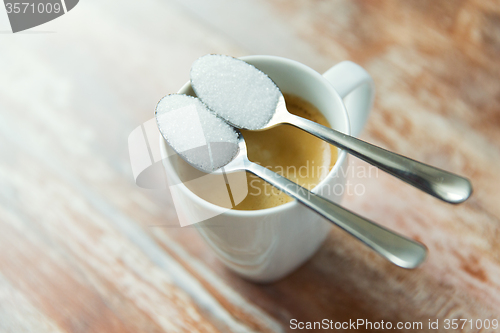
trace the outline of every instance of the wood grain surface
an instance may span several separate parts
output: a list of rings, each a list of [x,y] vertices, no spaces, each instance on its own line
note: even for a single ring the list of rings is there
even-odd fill
[[[440,320],[440,328],[431,332],[493,332],[492,328],[445,330],[444,319],[500,319],[500,1],[476,0],[417,1],[347,0],[239,0],[154,0],[113,2],[85,0],[63,17],[21,34],[0,33],[0,332],[291,332],[290,320],[317,321],[325,318],[340,322],[359,319],[373,321],[422,322],[426,333],[428,321]],[[415,271],[394,267],[337,228],[332,228],[328,238],[313,258],[285,279],[266,285],[253,284],[229,272],[202,241],[194,228],[180,228],[169,191],[142,189],[134,184],[126,141],[132,130],[152,117],[155,104],[165,94],[175,92],[188,80],[190,65],[196,58],[209,52],[240,56],[250,54],[273,54],[301,61],[321,73],[341,60],[351,60],[365,67],[374,78],[377,91],[374,110],[361,137],[380,146],[471,178],[475,194],[463,205],[447,205],[381,172],[376,177],[348,179],[365,187],[364,195],[346,195],[344,206],[427,245],[430,251],[427,262]],[[0,20],[2,30],[9,30],[4,13]],[[352,157],[350,161],[354,167],[366,164]]]

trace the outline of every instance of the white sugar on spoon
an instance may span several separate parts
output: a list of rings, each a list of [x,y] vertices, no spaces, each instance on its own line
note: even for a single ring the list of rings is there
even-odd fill
[[[217,170],[231,161],[238,154],[238,135],[234,128],[208,110],[204,104],[197,98],[191,96],[176,94],[172,94],[163,97],[157,105],[155,114],[159,130],[171,147],[187,162],[200,170],[208,173]]]
[[[275,113],[276,106],[281,95],[280,90],[268,76],[251,65],[243,61],[225,55],[208,55],[198,59],[193,63],[190,75],[192,85],[197,95],[208,107],[216,112],[221,117],[240,128],[254,130],[264,128]]]
[[[158,103],[155,114],[158,126],[162,135],[173,149],[185,160],[194,167],[205,172],[211,172],[223,167],[225,172],[229,172],[245,170],[256,175],[345,230],[373,249],[388,260],[399,266],[407,268],[415,268],[423,262],[426,256],[426,248],[419,243],[396,234],[321,197],[280,175],[260,165],[248,160],[246,147],[244,139],[240,132],[217,117],[201,102],[196,98],[184,95],[168,95]],[[211,148],[206,149],[206,143]]]
[[[465,201],[472,192],[472,185],[467,179],[440,169],[421,163],[365,142],[353,137],[292,114],[287,111],[283,95],[274,82],[264,73],[253,66],[243,61],[232,57],[219,55],[207,55],[200,58],[193,63],[191,70],[191,84],[197,96],[215,113],[236,127],[243,129],[256,130],[264,130],[280,124],[290,124],[308,132],[393,175],[413,186],[444,201],[451,203],[459,203]]]

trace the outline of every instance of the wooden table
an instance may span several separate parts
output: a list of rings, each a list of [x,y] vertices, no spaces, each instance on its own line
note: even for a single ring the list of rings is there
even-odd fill
[[[328,319],[337,322],[361,319],[377,322],[422,322],[425,332],[429,321],[439,320],[439,329],[431,332],[470,332],[495,330],[444,329],[444,319],[500,319],[500,3],[496,1],[370,1],[366,0],[308,1],[153,0],[112,2],[87,0],[59,19],[20,34],[0,33],[0,308],[0,332],[291,332],[290,319],[304,322]],[[190,66],[195,59],[210,52],[240,56],[250,54],[272,54],[298,60],[321,72],[345,58],[364,66],[374,78],[377,90],[374,109],[362,138],[384,147],[471,178],[475,192],[468,202],[456,206],[445,204],[381,172],[377,177],[349,180],[364,185],[365,194],[345,196],[345,206],[392,229],[427,244],[430,258],[417,270],[405,270],[393,266],[335,227],[313,258],[287,278],[269,285],[252,284],[225,269],[193,228],[179,228],[169,191],[140,189],[133,181],[126,139],[133,129],[152,117],[155,104],[164,94],[175,92],[188,78]],[[6,17],[0,17],[3,30],[8,30]],[[365,165],[352,157],[353,166]]]

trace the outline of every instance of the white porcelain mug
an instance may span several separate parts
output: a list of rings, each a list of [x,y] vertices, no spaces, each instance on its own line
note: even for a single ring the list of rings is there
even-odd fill
[[[191,222],[203,221],[195,224],[199,232],[225,265],[245,278],[260,282],[270,282],[283,277],[291,272],[313,255],[327,235],[331,224],[314,212],[295,201],[271,208],[252,211],[229,210],[205,201],[189,190],[180,180],[178,166],[170,158],[169,146],[160,137],[160,150],[168,182],[176,185],[170,187],[174,203],[180,220]],[[298,96],[312,103],[325,117],[333,128],[344,133],[357,136],[364,126],[372,105],[374,94],[374,87],[372,78],[363,68],[349,61],[340,62],[322,75],[301,63],[281,57],[260,55],[240,58],[253,65],[268,75],[278,86],[282,92]],[[312,191],[339,204],[342,195],[332,191],[321,191],[326,187],[345,186],[345,173],[339,171],[347,166],[346,151],[339,150],[337,161],[329,173]],[[178,92],[184,94],[194,94],[188,81]]]

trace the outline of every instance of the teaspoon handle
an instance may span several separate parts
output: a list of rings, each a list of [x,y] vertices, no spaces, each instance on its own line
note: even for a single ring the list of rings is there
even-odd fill
[[[246,170],[254,174],[295,199],[346,231],[361,241],[394,264],[401,267],[410,269],[418,266],[425,260],[427,251],[425,246],[417,242],[395,233],[342,207],[315,194],[284,177],[264,167],[249,161],[246,165]]]
[[[288,115],[285,122],[301,129],[327,142],[347,151],[349,153],[377,167],[411,185],[433,196],[446,202],[456,204],[464,201],[472,194],[472,185],[468,179],[389,151],[314,122],[288,113]]]

